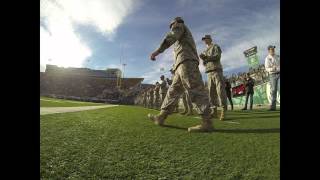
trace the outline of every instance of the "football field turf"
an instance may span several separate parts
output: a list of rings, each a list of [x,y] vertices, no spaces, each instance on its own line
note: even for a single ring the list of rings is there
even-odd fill
[[[40,95],[40,106],[43,107],[68,107],[85,106],[92,106],[103,105],[103,103],[97,103],[87,102],[77,101],[61,99],[51,98],[45,97],[41,97]]]
[[[228,111],[226,122],[215,120],[215,131],[211,133],[188,133],[186,128],[199,124],[201,120],[195,116],[185,116],[178,114],[174,114],[167,119],[165,127],[156,126],[146,118],[149,112],[157,113],[158,111],[135,106],[119,106],[102,109],[68,113],[44,115],[40,116],[40,169],[41,179],[178,179],[280,179],[280,111],[270,112],[265,110],[243,111]]]

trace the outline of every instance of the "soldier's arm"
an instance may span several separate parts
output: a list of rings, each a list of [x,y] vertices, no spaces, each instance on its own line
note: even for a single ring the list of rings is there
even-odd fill
[[[173,44],[179,39],[180,39],[184,32],[184,28],[182,24],[178,23],[178,24],[172,26],[171,31],[167,33],[164,39],[161,43],[159,49],[158,47],[157,52],[161,53],[163,52]]]
[[[207,56],[205,57],[205,61],[213,61],[217,60],[220,55],[221,55],[221,51],[219,47],[218,46],[214,46],[209,52]]]

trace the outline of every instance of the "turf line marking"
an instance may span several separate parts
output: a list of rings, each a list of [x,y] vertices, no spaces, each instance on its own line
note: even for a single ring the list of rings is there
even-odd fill
[[[222,122],[234,124],[241,124],[239,122],[229,121],[222,121]],[[201,119],[201,117],[193,117],[197,119]]]
[[[40,107],[40,115],[52,114],[59,113],[75,112],[88,110],[92,110],[104,108],[119,106],[120,105],[102,105],[100,106],[88,106],[70,107]]]
[[[232,121],[224,121],[222,122],[235,124],[240,124],[240,123]]]
[[[43,99],[39,98],[41,99],[39,100],[52,102],[63,103],[93,103],[91,102],[80,102],[82,101],[77,102],[66,100],[55,100]]]

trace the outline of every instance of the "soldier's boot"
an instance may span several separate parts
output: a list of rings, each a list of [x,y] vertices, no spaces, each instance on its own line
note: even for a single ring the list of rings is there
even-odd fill
[[[212,117],[214,118],[218,118],[217,107],[215,107],[211,113]]]
[[[154,124],[162,126],[163,125],[165,120],[167,117],[169,113],[165,111],[160,111],[160,114],[156,115],[150,114],[148,114],[148,118],[152,121],[154,122]]]
[[[190,127],[188,128],[188,132],[212,132],[214,129],[212,125],[212,119],[211,121],[210,117],[202,117],[202,124],[196,126]]]
[[[221,113],[220,118],[221,121],[225,120],[225,111],[227,110],[223,109],[222,109]]]

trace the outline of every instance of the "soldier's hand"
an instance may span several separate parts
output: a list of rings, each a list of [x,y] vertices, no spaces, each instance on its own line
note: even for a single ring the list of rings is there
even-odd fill
[[[154,61],[156,60],[156,56],[160,54],[158,53],[160,52],[156,51],[152,53],[150,57],[151,60]]]

